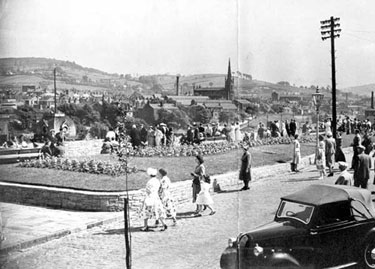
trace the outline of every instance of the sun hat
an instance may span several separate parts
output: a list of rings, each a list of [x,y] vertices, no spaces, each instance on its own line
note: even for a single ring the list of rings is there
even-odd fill
[[[150,176],[156,176],[157,174],[157,170],[153,168],[147,168],[147,174]]]
[[[340,161],[339,163],[338,161],[339,168],[343,170],[347,168],[348,166],[349,165],[345,162]]]

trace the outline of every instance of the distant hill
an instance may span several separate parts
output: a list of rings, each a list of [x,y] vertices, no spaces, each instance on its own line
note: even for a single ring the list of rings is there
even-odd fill
[[[128,95],[132,94],[135,90],[143,94],[164,93],[162,94],[173,95],[176,93],[176,75],[164,74],[146,75],[135,78],[128,75],[111,74],[97,69],[82,66],[72,61],[66,61],[43,58],[30,57],[26,58],[0,58],[0,86],[9,86],[20,89],[22,85],[38,85],[44,88],[53,89],[53,71],[55,67],[57,71],[57,89],[74,89],[78,91],[98,91],[116,90]],[[263,81],[240,78],[235,77],[234,82],[235,91],[241,96],[246,97],[256,96],[269,98],[274,90],[281,95],[293,95],[299,93],[305,95],[311,95],[314,89],[295,87],[287,83],[271,83]],[[223,74],[209,74],[181,75],[179,82],[180,86],[191,90],[193,86],[207,87],[224,87],[226,72],[224,67]],[[375,89],[375,85],[359,86],[357,91],[365,91],[360,87],[366,87],[368,93]]]
[[[361,86],[349,87],[341,90],[344,92],[347,92],[358,95],[366,96],[371,97],[371,92],[375,92],[375,84],[369,84],[367,85],[363,85]]]

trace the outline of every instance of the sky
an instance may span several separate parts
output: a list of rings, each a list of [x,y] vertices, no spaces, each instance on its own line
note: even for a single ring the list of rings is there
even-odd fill
[[[314,85],[324,86],[331,85],[331,52],[330,39],[322,41],[321,36],[320,21],[327,20],[332,16],[340,18],[341,36],[335,39],[337,89],[375,83],[375,1],[369,0],[110,0],[0,0],[0,58],[11,57],[42,57],[73,61],[82,66],[96,68],[110,73],[129,74],[161,74],[165,73],[186,75],[204,73],[226,73],[229,58],[231,60],[232,70],[252,75],[254,79],[272,82],[287,81],[291,84],[307,86]]]

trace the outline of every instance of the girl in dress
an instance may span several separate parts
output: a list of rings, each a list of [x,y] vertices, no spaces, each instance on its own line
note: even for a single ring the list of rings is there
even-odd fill
[[[198,206],[199,210],[199,212],[202,212],[204,207],[205,206],[211,210],[210,215],[212,215],[216,213],[216,212],[213,208],[213,200],[210,194],[210,190],[211,186],[210,178],[209,176],[205,176],[201,182],[201,189],[198,195],[196,202]]]
[[[145,231],[149,230],[148,224],[148,220],[154,218],[163,225],[162,230],[163,231],[167,229],[167,225],[164,223],[165,213],[162,203],[159,197],[160,181],[156,178],[157,170],[153,168],[148,168],[147,173],[150,177],[150,178],[146,185],[146,196],[144,200],[140,215],[144,220],[144,227],[140,230]]]
[[[319,138],[320,142],[319,143],[319,147],[317,153],[316,160],[316,164],[317,168],[320,173],[320,175],[319,179],[322,180],[326,174],[325,166],[326,162],[325,153],[325,144],[323,140],[320,139],[325,139],[320,137]]]
[[[172,217],[173,221],[175,225],[177,221],[176,218],[176,209],[175,204],[170,192],[170,185],[171,183],[166,171],[163,169],[159,169],[159,174],[161,175],[160,182],[161,185],[159,191],[159,196],[162,202],[164,209],[166,212],[167,217]]]

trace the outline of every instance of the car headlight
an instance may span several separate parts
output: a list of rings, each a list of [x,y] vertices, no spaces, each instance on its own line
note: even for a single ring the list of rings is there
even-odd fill
[[[264,249],[257,244],[256,244],[253,251],[255,256],[259,256],[259,255],[263,254]]]
[[[237,243],[237,238],[229,238],[228,241],[228,247],[233,248],[231,247],[236,247]]]

